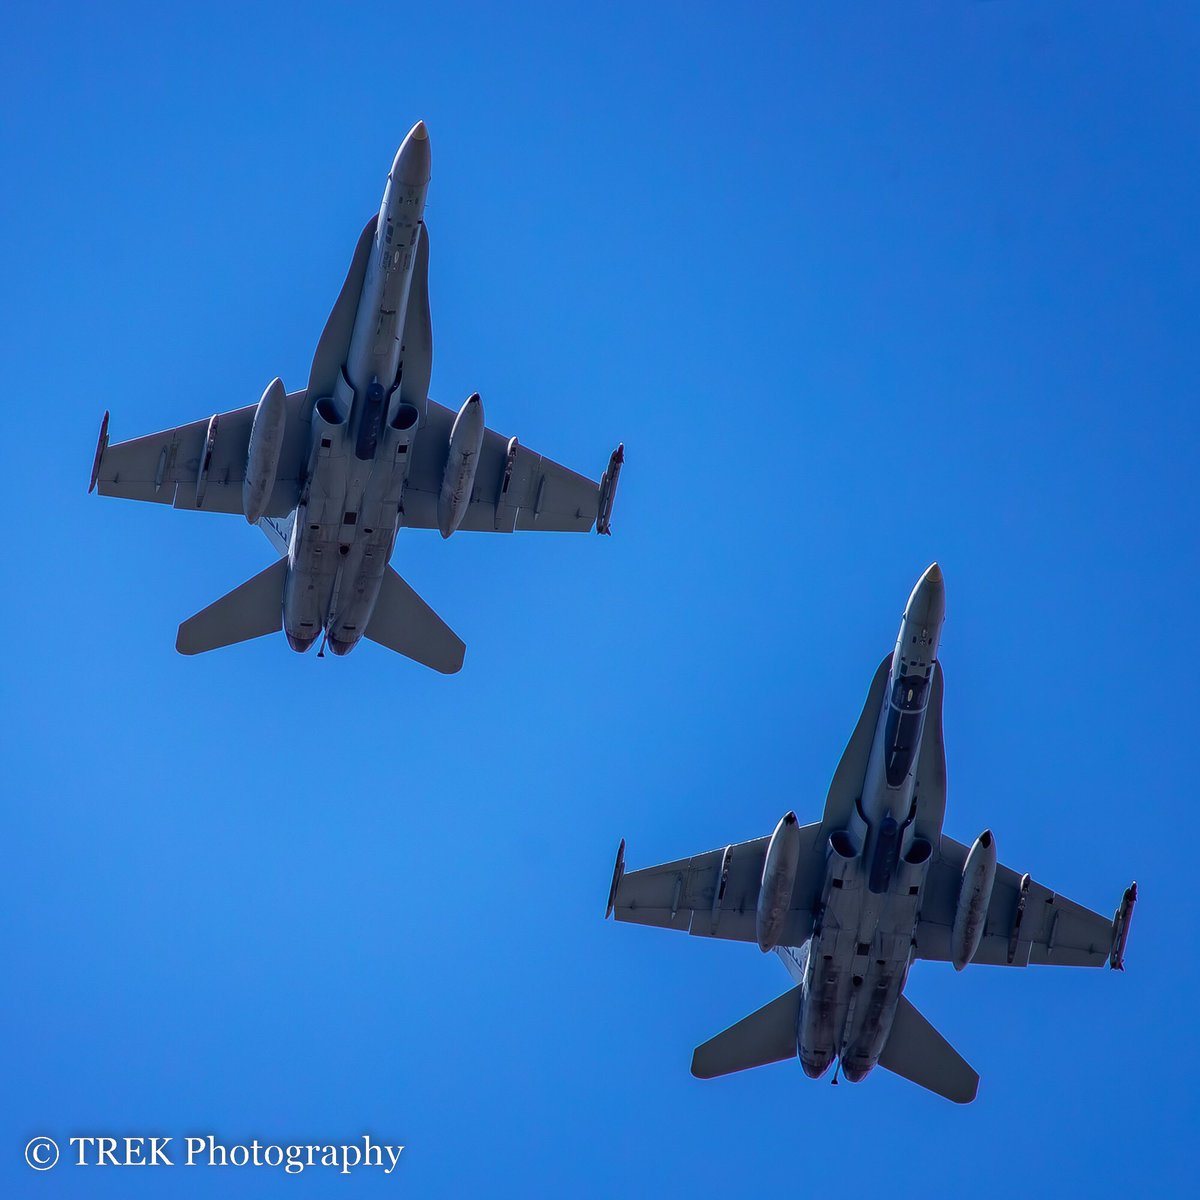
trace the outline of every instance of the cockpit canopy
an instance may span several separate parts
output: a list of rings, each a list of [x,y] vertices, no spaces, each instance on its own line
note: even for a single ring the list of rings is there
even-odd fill
[[[929,687],[929,678],[914,675],[902,676],[894,681],[891,697],[892,706],[904,712],[913,712],[923,710],[927,702]]]
[[[899,787],[910,772],[920,744],[929,692],[929,678],[916,675],[902,675],[893,682],[885,728],[885,768],[888,787]]]

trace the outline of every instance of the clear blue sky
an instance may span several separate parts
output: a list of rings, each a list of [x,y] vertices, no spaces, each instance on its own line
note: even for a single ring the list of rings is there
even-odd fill
[[[352,1175],[342,1194],[439,1197],[835,1194],[926,1195],[942,1181],[984,1196],[1180,1192],[1191,1177],[1197,1067],[1195,647],[1197,592],[1200,17],[1189,3],[943,3],[604,6],[587,18],[558,5],[41,5],[12,8],[0,37],[0,346],[7,369],[4,871],[0,1189],[7,1196],[320,1196],[335,1187],[324,1172],[27,1170],[21,1150],[32,1135],[214,1133],[228,1140],[340,1141],[366,1132],[407,1146],[397,1177]],[[479,389],[492,426],[593,475],[619,439],[629,452],[611,538],[402,534],[395,565],[468,642],[463,673],[447,680],[366,644],[345,661],[292,655],[280,637],[191,660],[173,651],[176,623],[270,562],[269,544],[241,522],[84,495],[101,411],[121,439],[253,402],[274,374],[299,387],[363,221],[375,210],[395,147],[417,117],[430,126],[434,398],[454,406]],[[693,1046],[787,988],[786,973],[754,950],[601,921],[617,839],[637,867],[766,833],[788,807],[812,820],[912,582],[935,557],[947,574],[948,833],[966,841],[990,825],[1004,861],[1105,912],[1134,876],[1142,887],[1125,973],[915,966],[907,993],[983,1075],[978,1102],[961,1110],[884,1074],[834,1090],[787,1064],[705,1084],[687,1073]]]

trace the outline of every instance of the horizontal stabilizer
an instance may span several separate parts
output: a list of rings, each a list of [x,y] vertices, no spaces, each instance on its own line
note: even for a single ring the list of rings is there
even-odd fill
[[[282,628],[282,600],[288,565],[286,556],[181,624],[177,636],[176,648],[182,654],[193,655],[277,632]]]
[[[797,1033],[801,987],[797,986],[698,1047],[693,1055],[692,1074],[699,1078],[712,1078],[792,1058],[797,1055]]]
[[[901,996],[889,1038],[879,1061],[884,1068],[956,1103],[964,1104],[975,1100],[979,1076],[907,999]]]
[[[466,646],[449,627],[392,568],[388,567],[384,576],[374,611],[365,631],[366,638],[444,674],[453,674],[462,668]]]

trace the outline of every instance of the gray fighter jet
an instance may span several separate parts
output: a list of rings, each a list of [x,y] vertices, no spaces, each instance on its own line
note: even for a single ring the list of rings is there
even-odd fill
[[[276,377],[256,404],[120,444],[108,445],[108,412],[104,416],[89,491],[190,509],[239,514],[262,529],[284,558],[180,625],[176,646],[189,655],[284,630],[293,649],[304,652],[323,634],[335,654],[346,654],[363,636],[436,670],[451,674],[462,666],[465,645],[388,564],[400,527],[438,529],[445,539],[458,529],[482,531],[546,530],[608,533],[624,448],[618,447],[598,484],[486,428],[480,396],[472,395],[456,413],[427,398],[433,352],[428,287],[429,239],[423,218],[432,158],[425,124],[419,121],[405,138],[392,163],[379,213],[369,221],[359,238],[345,281],[318,343],[305,389],[289,393]]]
[[[696,1049],[691,1072],[704,1079],[799,1056],[806,1074],[817,1079],[837,1060],[846,1079],[860,1081],[878,1064],[955,1102],[968,1103],[977,1095],[978,1075],[902,995],[911,964],[916,959],[951,961],[959,971],[968,964],[1109,966],[1121,969],[1137,887],[1129,886],[1113,919],[1102,917],[997,862],[995,838],[986,830],[969,847],[942,834],[947,789],[942,719],[943,681],[937,654],[944,613],[944,577],[935,562],[911,592],[895,648],[876,670],[861,716],[833,777],[821,822],[801,827],[789,811],[769,836],[626,874],[622,840],[606,912],[626,921],[753,943],[780,956],[797,986]]]

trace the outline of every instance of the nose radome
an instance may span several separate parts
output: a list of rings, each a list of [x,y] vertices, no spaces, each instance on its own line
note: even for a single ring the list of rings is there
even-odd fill
[[[944,614],[945,602],[945,591],[944,578],[939,564],[935,561],[922,575],[913,588],[905,609],[905,617],[920,617],[939,624]]]
[[[411,187],[420,187],[430,180],[431,151],[427,129],[423,121],[418,121],[410,131],[397,151],[391,172],[391,177],[394,182]]]
[[[927,603],[935,603],[944,597],[945,589],[943,574],[939,565],[936,560],[923,574],[913,589],[913,599],[919,598]]]

